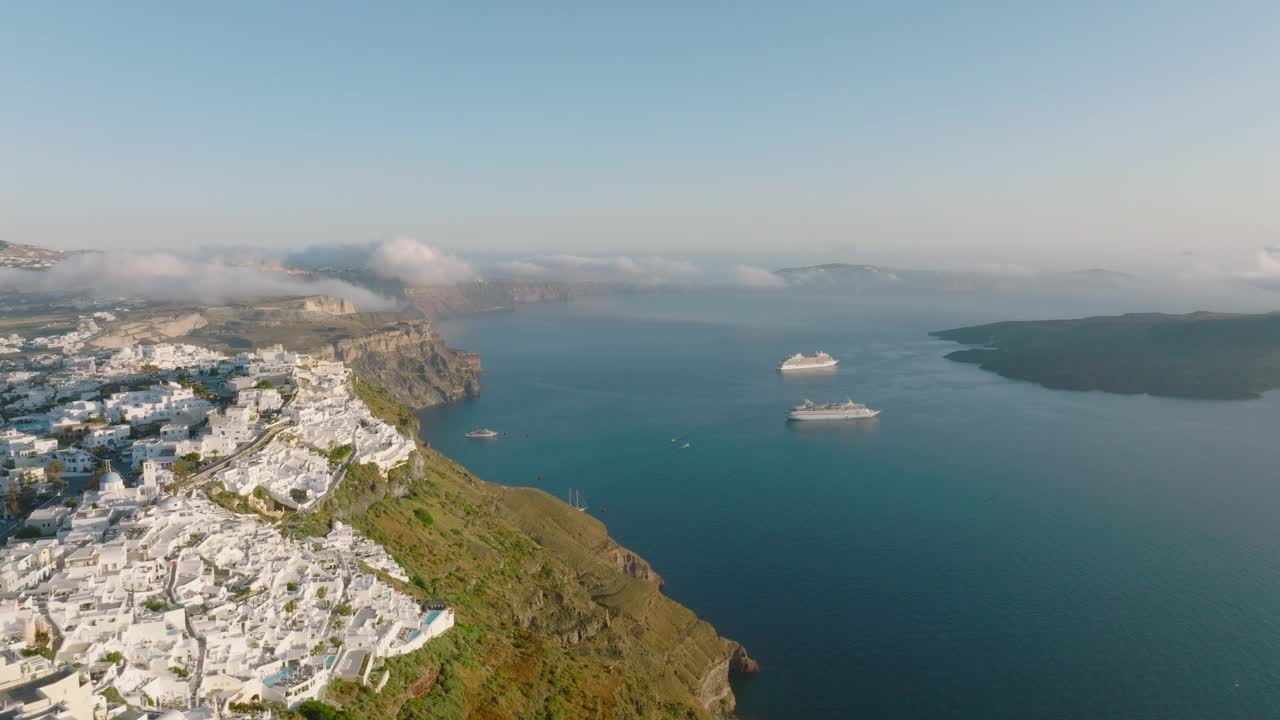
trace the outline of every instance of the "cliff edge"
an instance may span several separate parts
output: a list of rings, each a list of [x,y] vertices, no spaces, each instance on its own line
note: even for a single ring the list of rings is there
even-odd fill
[[[730,673],[756,669],[740,644],[720,637],[713,627],[662,593],[660,576],[641,558],[615,543],[601,522],[540,490],[486,483],[434,450],[421,448],[410,462],[384,477],[376,473],[354,472],[317,509],[291,519],[294,533],[324,532],[334,518],[348,522],[385,547],[405,567],[413,581],[400,586],[420,596],[445,598],[458,612],[458,627],[416,653],[387,661],[391,679],[381,692],[350,683],[334,683],[326,698],[354,718],[701,718],[727,717],[736,705],[729,681]],[[403,427],[407,415],[384,391],[361,381],[356,387],[371,409]]]

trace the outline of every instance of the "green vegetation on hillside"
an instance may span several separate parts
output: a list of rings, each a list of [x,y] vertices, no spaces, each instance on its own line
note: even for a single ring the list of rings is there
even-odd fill
[[[403,433],[411,437],[417,437],[419,426],[417,419],[409,409],[392,394],[383,388],[357,377],[354,381],[354,390],[357,397],[367,405],[374,416],[395,427]]]
[[[383,579],[415,597],[444,599],[457,611],[457,627],[413,654],[391,659],[370,673],[374,683],[388,675],[383,691],[347,682],[333,682],[325,697],[336,708],[313,717],[358,718],[688,718],[710,717],[732,709],[726,674],[738,648],[689,611],[664,596],[648,566],[611,541],[601,523],[538,490],[489,485],[433,450],[422,448],[407,463],[385,475],[372,465],[351,465],[342,483],[313,510],[286,518],[284,528],[300,537],[326,532],[335,518],[349,523],[386,548],[413,578],[406,584],[379,573]],[[358,381],[358,391],[375,413],[405,428],[417,426],[412,414],[379,388]]]
[[[1140,314],[1067,320],[998,323],[931,333],[936,337],[978,347],[951,352],[946,358],[974,364],[1006,377],[1034,382],[1049,388],[1206,399],[1251,399],[1280,386],[1280,314],[1240,315],[1197,313],[1186,315]]]

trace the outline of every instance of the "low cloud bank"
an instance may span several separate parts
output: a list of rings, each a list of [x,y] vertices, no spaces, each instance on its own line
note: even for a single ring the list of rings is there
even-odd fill
[[[657,256],[635,258],[628,256],[586,256],[561,254],[534,257],[501,263],[497,266],[499,271],[516,278],[580,282],[591,282],[649,287],[693,284],[701,278],[702,272],[698,266],[688,261]]]
[[[740,264],[733,267],[732,272],[733,284],[739,287],[753,289],[773,289],[786,287],[787,283],[783,278],[771,271],[758,267]]]
[[[1254,259],[1254,267],[1244,270],[1230,273],[1231,277],[1239,281],[1262,288],[1272,290],[1280,290],[1280,247],[1272,246],[1260,248],[1256,253]],[[1204,269],[1200,268],[1201,274],[1206,274]]]
[[[363,269],[382,279],[395,281],[412,286],[449,285],[478,280],[481,276],[466,260],[432,245],[407,236],[396,237],[370,243],[328,246],[311,246],[286,255],[283,261],[289,265],[307,268],[338,268]]]
[[[220,259],[198,260],[165,253],[96,252],[75,255],[43,271],[0,269],[0,290],[52,293],[87,293],[97,298],[139,297],[155,301],[189,302],[207,304],[271,296],[329,295],[348,299],[362,310],[394,309],[397,302],[366,289],[335,279],[308,280],[268,269],[262,264],[244,264]]]
[[[397,280],[412,286],[449,285],[476,280],[480,277],[467,262],[456,256],[442,251],[432,246],[408,237],[398,237],[375,244],[366,263],[367,267],[380,277]]]

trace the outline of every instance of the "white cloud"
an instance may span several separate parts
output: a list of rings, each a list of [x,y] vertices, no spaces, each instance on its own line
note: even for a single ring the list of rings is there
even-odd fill
[[[499,263],[497,267],[503,273],[517,277],[528,278],[544,277],[549,271],[547,267],[531,262],[518,260]]]
[[[768,270],[758,267],[740,264],[733,267],[732,272],[734,284],[740,287],[761,289],[770,288],[781,288],[788,285],[783,278]]]
[[[381,277],[398,280],[411,286],[450,285],[475,280],[480,277],[467,262],[458,257],[415,239],[401,236],[377,243],[372,250],[367,261],[368,268]]]
[[[592,282],[641,286],[655,286],[692,283],[703,274],[698,266],[689,261],[655,256],[634,258],[629,256],[588,256],[562,254],[535,257],[501,263],[496,267],[510,276],[574,282]]]
[[[219,259],[194,260],[166,253],[93,252],[71,256],[46,271],[0,269],[0,290],[55,293],[86,293],[99,298],[136,297],[160,301],[185,301],[205,304],[266,297],[328,295],[346,298],[363,310],[395,308],[395,302],[370,291],[339,280],[329,279],[308,280],[255,266],[228,263]]]

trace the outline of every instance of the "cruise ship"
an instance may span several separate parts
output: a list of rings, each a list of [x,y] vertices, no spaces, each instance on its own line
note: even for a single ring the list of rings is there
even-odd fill
[[[791,408],[788,414],[788,419],[797,421],[818,420],[839,420],[873,418],[880,414],[880,410],[872,409],[862,404],[848,400],[843,403],[828,403],[818,404],[808,400],[802,404]]]
[[[778,369],[782,371],[819,369],[836,367],[838,360],[826,353],[821,351],[812,356],[806,356],[800,353],[787,358],[779,364]]]
[[[488,428],[476,428],[464,434],[466,438],[475,439],[492,439],[498,437],[498,433],[495,431]]]

